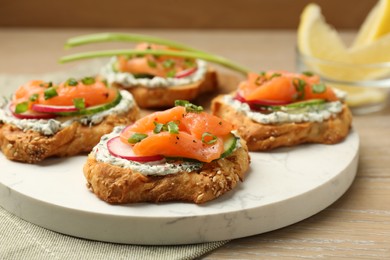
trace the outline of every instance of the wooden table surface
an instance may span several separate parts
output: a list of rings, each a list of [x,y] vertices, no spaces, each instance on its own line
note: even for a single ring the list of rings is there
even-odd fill
[[[269,233],[234,240],[207,255],[202,259],[288,259],[305,258],[390,259],[390,108],[383,111],[363,116],[355,116],[353,125],[360,137],[360,156],[358,173],[350,189],[336,202],[321,212],[298,223]],[[295,31],[161,31],[145,30],[132,32],[143,33],[161,36],[186,43],[198,48],[225,56],[256,71],[275,69],[294,70]],[[127,44],[99,44],[66,51],[61,47],[67,38],[81,34],[99,32],[98,30],[52,29],[48,30],[38,29],[10,29],[0,28],[0,73],[22,74],[31,73],[44,73],[67,69],[77,65],[77,63],[62,65],[56,63],[60,56],[74,52],[125,46]],[[351,38],[353,33],[342,34],[347,40]]]

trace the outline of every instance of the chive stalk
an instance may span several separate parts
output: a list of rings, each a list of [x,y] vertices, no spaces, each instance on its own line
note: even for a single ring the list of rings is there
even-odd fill
[[[118,41],[127,42],[145,42],[159,44],[174,48],[186,52],[181,55],[173,55],[171,56],[194,58],[202,59],[219,64],[228,68],[239,72],[245,74],[250,70],[239,65],[235,64],[224,58],[198,50],[178,42],[152,36],[139,34],[117,33],[99,33],[97,34],[92,34],[69,38],[65,45],[67,49],[78,46],[93,43]],[[142,55],[146,54],[159,55],[169,55],[170,50],[166,53],[162,50],[153,54],[152,50],[148,49],[152,52],[143,52],[139,50],[133,50],[133,52],[127,52],[131,50],[106,51],[102,51],[76,54],[67,56],[60,59],[60,63],[64,63],[81,59],[85,59],[103,57],[121,55]],[[197,53],[189,56],[188,53]]]
[[[175,48],[181,50],[189,51],[194,52],[203,52],[175,41],[167,40],[162,38],[139,34],[115,33],[99,33],[97,34],[92,34],[75,37],[68,39],[65,45],[66,50],[67,49],[78,46],[92,43],[109,42],[115,41],[124,42],[145,42],[159,44]]]
[[[59,61],[61,63],[65,63],[79,60],[95,58],[116,56],[121,55],[135,55],[140,54],[145,55],[149,54],[154,55],[164,55],[178,57],[184,57],[191,58],[200,59],[215,63],[223,66],[246,75],[250,70],[246,68],[231,62],[225,58],[218,56],[210,54],[198,52],[181,51],[161,50],[145,50],[123,49],[117,50],[109,50],[89,52],[79,53],[74,54],[62,57]]]

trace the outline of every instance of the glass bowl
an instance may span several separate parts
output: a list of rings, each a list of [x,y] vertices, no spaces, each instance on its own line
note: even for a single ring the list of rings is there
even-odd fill
[[[390,76],[390,62],[370,64],[356,64],[337,62],[320,59],[303,54],[296,50],[296,64],[298,72],[305,72],[309,71],[319,76],[324,83],[328,85],[342,90],[347,92],[348,96],[346,101],[354,114],[365,114],[382,110],[386,107],[389,102]]]

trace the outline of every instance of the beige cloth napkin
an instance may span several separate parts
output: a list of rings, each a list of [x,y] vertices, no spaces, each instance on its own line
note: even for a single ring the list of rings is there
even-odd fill
[[[0,206],[0,260],[18,259],[27,259],[31,260],[38,259],[95,259],[140,259],[144,260],[151,259],[192,259],[197,258],[227,243],[229,241],[223,241],[189,245],[167,246],[145,246],[117,244],[81,239],[57,233],[40,227],[25,221],[11,214]],[[9,95],[20,85],[31,79],[40,79],[57,82],[72,77],[80,77],[89,76],[95,74],[104,61],[96,61],[88,62],[69,71],[52,73],[43,75],[12,75],[0,74],[0,96]]]
[[[142,260],[155,259],[165,259],[169,260],[180,259],[193,259],[201,256],[225,244],[227,241],[214,242],[190,245],[166,246],[145,246],[117,244],[81,239],[57,233],[32,224],[21,219],[11,214],[0,207],[0,259],[9,260],[13,259],[17,260],[22,259],[36,260],[47,259],[81,259],[85,260],[92,259],[96,260],[101,259],[138,259]]]

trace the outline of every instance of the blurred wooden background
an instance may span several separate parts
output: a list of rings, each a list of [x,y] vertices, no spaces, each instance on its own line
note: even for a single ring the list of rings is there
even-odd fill
[[[158,28],[181,29],[185,28],[198,29],[295,29],[299,21],[299,16],[304,6],[310,2],[319,3],[328,22],[340,29],[354,29],[358,28],[371,8],[378,0],[315,0],[311,1],[303,0],[196,0],[189,1],[169,0],[162,1],[156,0],[133,1],[129,0],[21,0],[0,0],[0,27],[65,27],[72,28],[76,27],[93,28]]]

